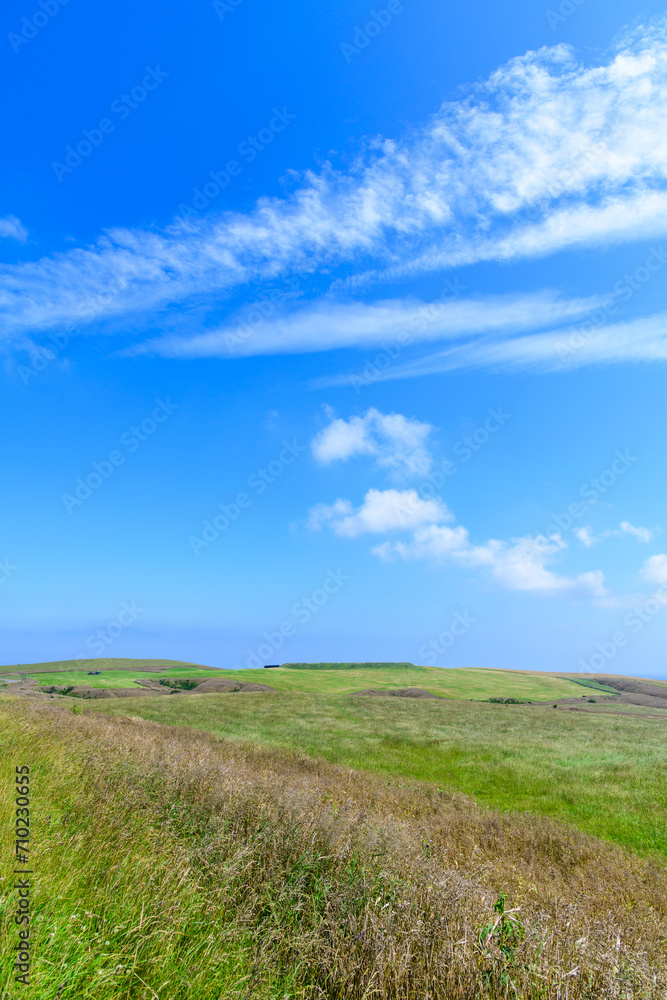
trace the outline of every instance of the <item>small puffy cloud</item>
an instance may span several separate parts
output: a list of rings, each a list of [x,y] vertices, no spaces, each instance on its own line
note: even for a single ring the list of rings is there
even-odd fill
[[[612,537],[618,537],[631,536],[637,538],[638,541],[646,543],[650,542],[656,533],[656,529],[650,529],[640,526],[635,526],[627,521],[622,521],[617,529],[603,531],[597,535],[593,535],[593,530],[591,526],[586,526],[579,529],[575,532],[576,537],[581,541],[584,546],[591,547],[600,542]]]
[[[371,489],[366,494],[362,504],[356,511],[348,500],[338,499],[332,505],[319,504],[310,511],[309,526],[317,530],[327,524],[340,536],[355,537],[367,533],[381,533],[398,530],[413,530],[422,524],[451,520],[451,515],[445,504],[436,499],[422,499],[415,490],[400,491],[393,489],[383,490]]]
[[[432,460],[427,447],[427,440],[433,428],[429,424],[398,414],[384,414],[372,407],[362,416],[353,416],[349,420],[335,419],[312,439],[311,446],[315,459],[322,464],[348,459],[357,455],[372,455],[379,466],[397,473],[416,475],[426,475],[431,468]]]
[[[588,547],[592,547],[599,538],[596,539],[593,535],[591,526],[586,526],[579,529],[575,532],[576,537],[581,541],[584,546]]]
[[[654,531],[645,527],[635,526],[624,520],[620,525],[620,531],[624,534],[629,534],[637,538],[639,541],[647,543],[651,541],[654,535]]]
[[[667,585],[667,554],[661,553],[653,556],[647,559],[641,571],[641,575],[649,582],[663,585]]]
[[[440,560],[456,555],[460,558],[461,554],[469,549],[470,545],[467,530],[461,526],[452,528],[444,525],[431,523],[416,530],[411,540],[407,542],[398,541],[393,543],[387,542],[383,543],[372,550],[374,554],[385,561],[394,561],[397,557],[405,560],[416,559],[429,559]]]
[[[28,232],[22,224],[19,219],[13,216],[0,218],[0,238],[8,238],[16,240],[20,242],[25,242],[28,237]]]

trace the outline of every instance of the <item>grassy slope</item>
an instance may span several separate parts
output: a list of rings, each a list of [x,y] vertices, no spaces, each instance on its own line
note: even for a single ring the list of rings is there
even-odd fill
[[[667,802],[667,743],[664,722],[635,717],[592,715],[540,707],[496,705],[461,701],[419,701],[338,695],[281,694],[238,694],[226,695],[187,695],[161,699],[147,697],[89,703],[92,711],[201,728],[226,737],[260,745],[292,749],[331,762],[391,775],[394,779],[417,778],[474,795],[481,802],[500,809],[528,810],[569,821],[583,830],[641,851],[655,849],[667,856],[667,829],[664,819]]]
[[[161,676],[178,677],[211,677],[211,671],[204,668],[194,668],[182,667],[166,670],[164,674],[160,673],[138,670],[133,671],[109,669],[105,670],[98,676],[88,676],[87,671],[79,671],[67,670],[63,671],[27,675],[33,679],[38,680],[40,684],[64,686],[73,685],[83,685],[100,689],[107,688],[127,688],[135,686],[135,679],[149,679],[158,680]]]
[[[64,661],[60,670],[57,664],[31,665],[39,670],[26,668],[26,674],[44,684],[64,686],[82,684],[97,688],[134,686],[134,678],[156,678],[156,673],[140,670],[145,664],[164,665],[169,676],[177,677],[222,676],[226,679],[265,683],[284,692],[349,693],[369,688],[384,690],[391,688],[420,687],[443,697],[481,699],[492,697],[511,697],[528,700],[548,700],[558,697],[577,696],[583,690],[574,680],[562,679],[555,675],[486,669],[447,669],[424,667],[393,667],[358,669],[309,670],[282,668],[267,670],[214,671],[210,668],[180,664],[173,661],[128,661],[100,660],[87,663],[85,669],[76,669],[77,661]],[[100,676],[88,676],[87,669],[101,669]],[[52,670],[42,669],[51,666]]]
[[[13,664],[0,666],[0,676],[17,676],[25,673],[29,675],[69,671],[106,670],[138,671],[147,666],[174,667],[180,667],[203,666],[182,661],[155,659],[105,658],[92,658],[88,660],[78,660],[48,661],[40,663],[20,664]]]
[[[24,994],[42,1000],[321,1000],[446,1000],[538,1000],[662,999],[667,988],[667,871],[663,863],[647,861],[544,820],[488,813],[460,795],[451,797],[430,787],[396,787],[398,783],[282,754],[213,740],[194,731],[71,713],[62,702],[1,698],[0,703],[0,767],[8,777],[17,762],[29,764],[32,811],[31,866],[34,870],[31,925],[32,979]],[[0,918],[0,981],[3,995],[10,986],[16,937],[17,894],[8,878]],[[10,870],[14,809],[11,795],[0,796],[0,855]],[[521,931],[504,937],[492,905],[502,890]]]
[[[539,700],[579,695],[582,689],[575,682],[548,675],[539,675],[488,669],[454,669],[424,667],[417,669],[393,668],[358,670],[307,670],[275,669],[269,671],[247,670],[226,672],[238,680],[255,681],[259,679],[281,691],[330,694],[352,692],[371,688],[382,690],[393,688],[420,687],[430,692],[444,697],[482,699],[497,696]]]

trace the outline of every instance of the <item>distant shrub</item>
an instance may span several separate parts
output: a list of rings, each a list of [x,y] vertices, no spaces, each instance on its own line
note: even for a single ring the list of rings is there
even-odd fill
[[[520,700],[513,698],[492,697],[487,700],[491,703],[504,704],[522,705],[527,704],[531,704],[531,702],[523,700]]]
[[[192,690],[198,686],[198,681],[187,679],[179,679],[161,678],[158,682],[162,685],[173,689],[188,690]]]

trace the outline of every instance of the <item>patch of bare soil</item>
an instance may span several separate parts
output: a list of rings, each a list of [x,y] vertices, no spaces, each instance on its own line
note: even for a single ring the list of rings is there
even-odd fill
[[[353,693],[356,695],[373,696],[388,696],[404,698],[431,699],[436,699],[439,697],[421,688],[407,688],[403,689],[395,689],[387,690],[369,689]]]
[[[263,691],[268,692],[273,692],[277,690],[267,685],[249,682],[242,682],[218,677],[213,678],[192,678],[196,682],[196,686],[189,688],[172,687],[150,679],[137,680],[136,683],[151,693],[165,694],[220,693]],[[162,679],[176,684],[179,679],[166,677]]]
[[[626,695],[637,695],[646,696],[652,698],[657,698],[665,702],[665,707],[667,707],[667,685],[653,684],[643,681],[638,681],[631,679],[606,676],[594,679],[598,679],[607,686],[613,688]],[[645,704],[642,702],[633,702],[636,704]]]
[[[196,688],[191,691],[186,693],[234,692],[238,691],[247,692],[267,692],[276,691],[276,689],[267,685],[263,684],[248,682],[232,682],[217,678],[215,679],[206,679],[202,683],[198,683]]]
[[[667,697],[656,697],[650,694],[625,692],[619,688],[619,695],[603,695],[591,689],[590,694],[579,697],[561,698],[556,699],[552,702],[539,702],[536,706],[547,707],[552,707],[599,714],[601,708],[608,714],[632,714],[630,706],[638,706],[654,709],[657,714],[653,715],[644,714],[635,716],[644,719],[660,719],[667,720]],[[652,685],[642,685],[638,682],[639,686],[649,687]],[[591,703],[596,704],[594,709]]]

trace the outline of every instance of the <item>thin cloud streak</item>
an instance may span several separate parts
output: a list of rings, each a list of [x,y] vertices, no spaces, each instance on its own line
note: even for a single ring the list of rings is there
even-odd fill
[[[605,304],[607,300],[601,296],[564,300],[551,290],[523,295],[491,296],[445,303],[427,303],[416,300],[387,300],[374,303],[322,301],[260,323],[243,337],[239,336],[239,322],[231,322],[217,329],[191,337],[169,335],[156,338],[130,348],[124,353],[131,355],[150,353],[166,357],[194,358],[209,357],[233,357],[317,352],[336,349],[370,347],[394,340],[409,344],[457,338],[469,334],[516,332],[574,320]]]
[[[573,341],[579,332],[576,327],[523,336],[469,339],[466,343],[432,353],[406,362],[396,363],[392,368],[376,374],[375,382],[416,377],[472,369],[485,369],[495,371],[561,372],[594,365],[633,363],[650,363],[667,361],[667,311],[655,315],[602,326]],[[350,375],[342,374],[326,380],[329,385],[350,384]]]

